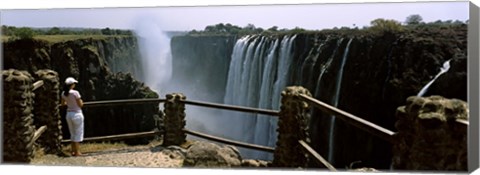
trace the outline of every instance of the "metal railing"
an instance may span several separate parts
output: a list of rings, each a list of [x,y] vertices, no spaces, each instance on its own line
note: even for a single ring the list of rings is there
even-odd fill
[[[301,98],[317,107],[324,112],[329,114],[334,115],[339,118],[354,126],[380,138],[391,143],[394,143],[393,137],[391,137],[395,134],[394,132],[389,130],[370,122],[346,112],[318,100],[314,98],[304,95],[300,95]]]
[[[44,125],[37,129],[36,130],[34,134],[33,139],[32,138],[31,142],[35,142],[41,135],[42,134],[46,131],[47,127],[47,126]]]
[[[180,102],[182,102],[186,104],[200,106],[212,108],[222,109],[236,111],[242,112],[246,112],[262,114],[270,115],[273,117],[278,117],[278,111],[265,109],[254,108],[238,106],[221,104],[215,103],[211,103],[198,101],[188,100],[180,100]]]
[[[38,80],[40,81],[35,81],[37,82],[33,83],[33,91],[34,91],[44,85],[44,84],[43,80]]]
[[[261,114],[270,115],[274,117],[278,117],[278,111],[272,110],[254,108],[222,104],[190,100],[181,100],[179,101],[185,104],[206,107],[211,108],[222,109],[234,111],[256,113]],[[206,139],[222,143],[227,144],[238,146],[246,148],[269,152],[273,152],[275,148],[259,145],[253,144],[231,140],[207,134],[195,131],[184,129],[187,134]],[[122,99],[120,100],[110,100],[98,101],[84,102],[84,107],[89,107],[112,106],[124,104],[132,104],[155,103],[164,103],[167,99]],[[106,141],[109,140],[118,140],[137,137],[147,137],[157,135],[162,133],[158,131],[151,131],[149,132],[129,133],[125,134],[105,136],[93,137],[85,138],[84,142]],[[62,140],[62,143],[70,142],[70,140]]]
[[[34,134],[33,139],[31,141],[32,143],[36,141],[41,135],[42,134],[46,131],[47,127],[47,126],[44,125],[37,129],[36,130]],[[43,86],[44,84],[43,80],[40,80],[33,83],[33,91],[34,91]]]
[[[96,101],[84,102],[84,107],[90,107],[109,106],[113,106],[123,104],[134,104],[153,103],[162,103],[166,101],[166,99],[148,98],[144,99],[130,99],[114,100]]]
[[[327,114],[334,115],[338,118],[368,133],[376,136],[392,144],[394,143],[393,135],[396,133],[366,120],[327,104],[312,97],[301,94],[299,94],[300,100],[306,101]],[[179,102],[184,104],[211,108],[235,111],[269,115],[272,117],[278,117],[280,111],[254,108],[214,103],[190,100],[181,100],[180,98]],[[241,147],[273,153],[276,148],[232,140],[199,132],[190,130],[184,128],[183,131],[187,134],[217,142]],[[165,99],[127,99],[125,100],[109,100],[103,101],[85,102],[83,106],[87,107],[110,106],[124,104],[162,103],[167,101]],[[151,131],[149,132],[145,132],[124,134],[98,137],[85,138],[84,141],[91,141],[114,140],[138,137],[145,137],[154,136],[162,133],[158,131]],[[333,166],[311,147],[308,143],[303,140],[299,140],[298,142],[305,151],[309,154],[319,163],[331,171],[337,171],[334,166]],[[456,122],[467,126],[470,124],[465,120],[457,119]],[[64,140],[61,142],[69,142],[69,140]],[[43,128],[40,128],[39,133]]]
[[[328,169],[331,171],[337,171],[334,166],[333,166],[325,159],[312,148],[304,141],[302,140],[297,141],[300,143],[303,148],[319,162],[323,165]]]
[[[101,141],[118,140],[132,138],[145,137],[149,137],[161,134],[161,132],[159,131],[150,131],[146,132],[142,132],[132,133],[113,135],[105,136],[92,137],[86,138],[82,141],[85,142],[94,142]],[[69,140],[63,140],[60,142],[65,143],[67,143],[71,141]]]

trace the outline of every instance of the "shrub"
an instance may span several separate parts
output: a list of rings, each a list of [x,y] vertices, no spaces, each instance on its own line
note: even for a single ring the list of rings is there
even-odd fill
[[[388,33],[394,33],[398,32],[403,31],[403,27],[400,22],[393,20],[380,19],[376,19],[370,22],[372,26],[368,29],[374,32],[379,34]]]
[[[15,36],[19,37],[21,39],[29,39],[34,38],[32,37],[36,34],[35,33],[31,28],[25,27],[21,27],[23,28],[17,28],[19,29],[15,30]]]
[[[413,25],[420,24],[423,20],[423,19],[420,15],[416,14],[412,15],[411,15],[407,17],[405,23],[408,25]]]

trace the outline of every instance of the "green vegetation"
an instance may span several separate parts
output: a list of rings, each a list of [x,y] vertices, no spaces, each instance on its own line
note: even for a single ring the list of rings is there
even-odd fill
[[[1,29],[2,33],[2,43],[9,40],[26,39],[39,39],[48,41],[53,42],[65,41],[67,40],[88,38],[101,39],[106,38],[110,36],[132,36],[133,32],[129,30],[123,30],[106,28],[102,29],[70,28],[61,28],[57,27],[47,28],[37,28],[21,27],[19,28],[11,26],[7,26],[3,25]]]
[[[262,33],[265,34],[277,32],[287,32],[290,30],[286,29],[283,29],[279,30],[277,26],[274,26],[266,30],[263,29],[252,24],[248,24],[247,26],[243,27],[241,27],[227,23],[228,24],[219,23],[219,24],[207,26],[203,31],[198,31],[194,30],[189,32],[188,34],[191,35],[241,35],[258,34]],[[298,27],[293,30],[300,31],[305,31],[305,30]]]
[[[443,21],[439,20],[434,22],[427,23],[423,22],[423,18],[417,14],[413,14],[408,16],[403,24],[400,22],[395,20],[379,18],[371,21],[370,26],[365,26],[361,29],[353,23],[353,28],[343,26],[339,28],[335,27],[332,29],[324,29],[325,32],[338,31],[342,33],[350,33],[353,31],[359,31],[363,33],[379,35],[388,34],[386,33],[393,34],[398,33],[407,30],[414,30],[419,28],[442,27],[449,27],[468,24],[468,19],[466,22],[458,21],[459,20],[452,22],[451,20]],[[281,29],[279,30],[278,26],[274,26],[265,30],[261,28],[257,27],[256,28],[253,24],[249,24],[245,27],[241,27],[227,23],[228,24],[219,23],[219,24],[207,26],[204,30],[198,31],[194,30],[189,32],[188,35],[244,35],[261,34],[265,35],[274,34],[297,33],[316,32],[307,30],[297,27],[293,29]]]
[[[91,39],[89,38],[96,39],[103,39],[107,38],[107,36],[101,35],[38,35],[32,38],[34,38],[34,39],[47,41],[48,42],[54,43],[68,41],[79,39]]]
[[[413,25],[420,24],[423,20],[423,19],[420,15],[416,14],[412,15],[411,15],[407,17],[405,23],[408,25]]]
[[[101,29],[81,28],[62,28],[58,27],[44,28],[35,28],[6,26],[4,24],[1,29],[2,33],[1,38],[2,43],[12,40],[33,38],[50,42],[60,42],[78,39],[103,39],[114,36],[117,37],[131,37],[134,33],[129,30],[124,30],[105,28]],[[332,29],[325,29],[321,31],[329,32],[334,31],[345,33],[350,33],[354,31],[358,32],[378,35],[398,33],[407,30],[413,30],[425,28],[451,27],[461,25],[468,25],[468,20],[464,22],[458,20],[454,21],[450,20],[444,21],[438,20],[434,22],[425,23],[420,15],[416,14],[412,14],[407,17],[403,23],[394,20],[381,18],[371,21],[370,26],[365,26],[361,29],[353,23],[353,28],[342,26],[344,27],[335,27]],[[277,26],[273,26],[267,29],[257,27],[253,24],[248,24],[243,27],[238,26],[227,23],[220,23],[218,24],[206,26],[204,30],[199,31],[195,30],[188,32],[188,35],[240,35],[238,36],[256,34],[271,35],[315,32],[298,27],[291,29],[281,29]]]
[[[376,19],[370,22],[372,26],[367,30],[373,31],[372,32],[380,34],[387,33],[394,33],[403,31],[404,29],[400,22],[393,20],[389,20],[383,19],[379,18],[381,19]]]

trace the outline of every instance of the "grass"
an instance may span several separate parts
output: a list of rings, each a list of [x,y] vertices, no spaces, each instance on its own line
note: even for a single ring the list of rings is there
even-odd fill
[[[101,39],[105,39],[109,36],[101,35],[38,35],[33,37],[33,38],[39,40],[43,40],[49,42],[55,43],[81,39],[94,39],[96,40]]]

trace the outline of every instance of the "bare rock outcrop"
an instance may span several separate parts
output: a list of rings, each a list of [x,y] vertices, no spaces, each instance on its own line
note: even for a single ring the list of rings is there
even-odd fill
[[[242,159],[240,154],[237,148],[228,145],[224,146],[219,145],[207,142],[197,141],[188,148],[185,159],[183,165],[185,167],[208,168],[214,167],[217,168],[221,168],[240,167],[242,163]]]
[[[395,135],[397,143],[394,144],[393,153],[393,166],[395,169],[418,170],[444,170],[467,171],[467,131],[468,125],[457,121],[458,120],[464,121],[468,119],[468,110],[467,103],[463,101],[455,99],[447,99],[440,96],[432,96],[427,98],[417,97],[408,97],[406,106],[402,106],[397,109],[397,118],[396,127],[399,132]]]

